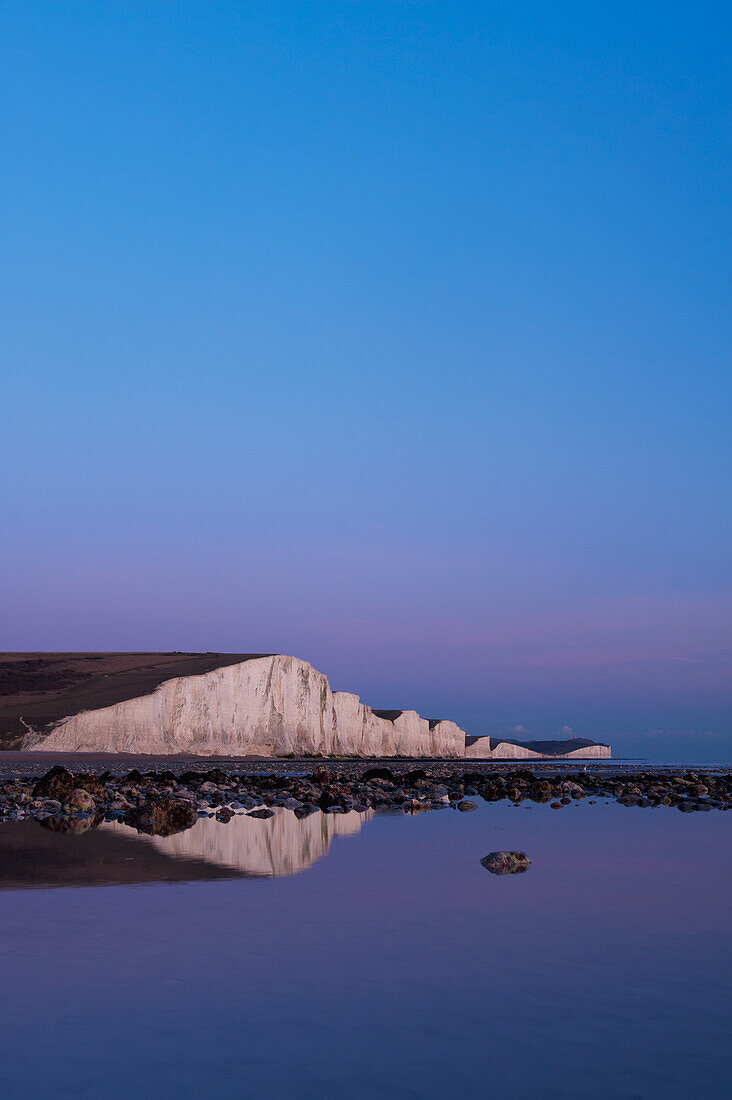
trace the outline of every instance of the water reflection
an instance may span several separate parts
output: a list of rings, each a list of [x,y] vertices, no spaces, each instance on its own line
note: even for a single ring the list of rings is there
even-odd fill
[[[203,818],[186,831],[167,837],[146,836],[121,823],[103,823],[79,835],[56,832],[29,820],[0,825],[0,889],[50,886],[86,886],[259,876],[274,877],[295,874],[306,869],[327,854],[334,838],[354,836],[372,815],[372,811],[334,815],[317,812],[301,820],[290,810],[280,808],[266,821],[238,814],[225,824],[211,818]]]

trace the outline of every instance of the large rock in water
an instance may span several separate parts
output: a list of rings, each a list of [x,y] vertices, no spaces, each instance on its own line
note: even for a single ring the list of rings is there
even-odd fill
[[[85,791],[93,798],[105,799],[107,793],[104,783],[97,776],[85,774],[73,774],[65,768],[60,766],[54,766],[37,781],[33,790],[33,798],[43,797],[57,800],[62,803],[68,802],[72,795],[79,790]]]
[[[125,817],[125,823],[141,832],[155,836],[167,837],[191,828],[197,820],[197,812],[192,803],[186,800],[166,796],[149,800],[140,807],[130,810]]]
[[[192,753],[207,755],[256,755],[271,756],[324,754],[364,756],[464,757],[465,733],[451,721],[430,722],[413,711],[389,712],[389,717],[380,716],[350,693],[332,691],[326,677],[304,661],[288,656],[275,655],[250,659],[197,675],[177,677],[163,682],[149,694],[107,706],[74,714],[55,723],[49,731],[33,731],[26,737],[22,748],[48,752],[99,752],[161,754]]]

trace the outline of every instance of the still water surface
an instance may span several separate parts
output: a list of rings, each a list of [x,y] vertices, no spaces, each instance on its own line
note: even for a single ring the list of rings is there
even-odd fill
[[[689,814],[582,802],[558,813],[545,805],[481,804],[472,815],[445,810],[417,816],[315,815],[300,822],[287,810],[266,822],[240,816],[226,825],[207,818],[176,838],[145,838],[118,824],[76,837],[54,834],[29,821],[0,826],[0,1095],[6,1098],[263,1096],[304,1097],[723,1097],[730,1092],[731,813]],[[493,876],[479,862],[486,852],[524,848],[533,864],[523,875]]]

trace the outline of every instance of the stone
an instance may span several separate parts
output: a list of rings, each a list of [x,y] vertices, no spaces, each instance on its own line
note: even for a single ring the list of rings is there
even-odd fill
[[[274,816],[274,811],[263,807],[263,808],[250,811],[246,816],[258,819],[267,819]]]
[[[490,853],[481,860],[481,864],[493,874],[499,875],[524,873],[529,868],[531,861],[523,851],[497,851]]]
[[[33,789],[33,797],[45,797],[55,799],[62,803],[67,802],[76,789],[83,789],[94,798],[102,800],[106,798],[108,792],[103,782],[94,775],[74,774],[64,767],[54,766],[37,781]]]
[[[470,812],[476,809],[478,805],[474,802],[466,799],[464,799],[457,803],[457,809],[461,812]]]
[[[529,798],[538,803],[544,803],[550,801],[552,794],[552,788],[550,783],[544,780],[541,780],[530,784],[528,791]]]
[[[125,823],[145,834],[157,836],[169,836],[192,827],[197,818],[196,808],[189,802],[169,796],[147,800],[138,808],[128,811],[125,817]]]
[[[68,800],[68,805],[77,811],[92,812],[95,810],[95,802],[91,795],[84,789],[78,788],[71,795]]]
[[[389,768],[383,767],[374,767],[365,771],[361,777],[362,782],[369,782],[376,779],[393,781],[394,777],[393,773]]]

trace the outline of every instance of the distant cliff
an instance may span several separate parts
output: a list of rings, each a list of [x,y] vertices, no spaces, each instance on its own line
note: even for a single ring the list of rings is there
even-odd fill
[[[491,759],[508,759],[554,758],[558,759],[579,758],[611,758],[611,750],[609,746],[581,738],[573,738],[560,741],[535,741],[521,742],[514,740],[498,740],[493,742],[490,754]],[[482,738],[475,739],[467,738],[465,743],[475,740],[482,741]],[[466,746],[466,756],[471,751]],[[469,755],[480,755],[474,751]]]
[[[4,654],[7,685],[0,718],[14,746],[31,751],[148,754],[183,754],[241,756],[324,756],[513,759],[547,756],[610,756],[609,747],[578,740],[558,743],[500,741],[492,745],[489,737],[470,737],[452,721],[423,719],[413,710],[373,710],[352,693],[333,691],[325,676],[303,660],[284,655],[159,654]]]

